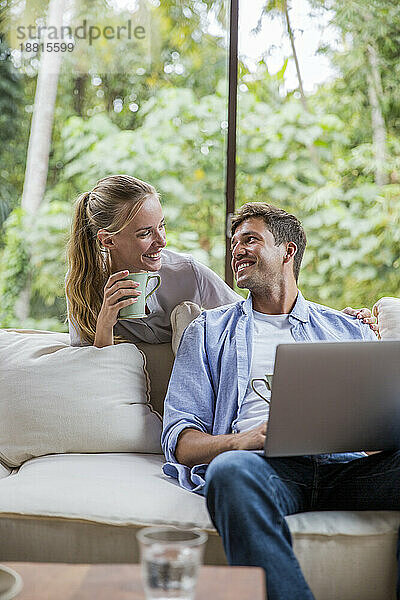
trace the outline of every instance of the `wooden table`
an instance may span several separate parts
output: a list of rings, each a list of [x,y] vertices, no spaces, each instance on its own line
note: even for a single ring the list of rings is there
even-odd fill
[[[22,576],[24,583],[24,587],[21,593],[17,596],[15,600],[144,600],[140,569],[140,565],[76,565],[52,563],[15,563],[8,562],[4,564],[12,568]],[[197,600],[265,600],[265,589],[263,572],[260,568],[248,567],[216,567],[206,566],[201,568],[196,595]]]

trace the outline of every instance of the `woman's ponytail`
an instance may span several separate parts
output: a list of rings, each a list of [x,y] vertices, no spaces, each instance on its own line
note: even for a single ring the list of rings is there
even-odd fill
[[[150,196],[158,197],[156,190],[148,183],[127,175],[113,175],[101,179],[91,191],[83,194],[76,200],[70,238],[67,246],[68,270],[66,281],[66,290],[69,318],[83,341],[93,344],[95,339],[97,320],[103,303],[104,287],[111,273],[111,258],[108,250],[101,245],[97,237],[98,231],[105,228],[111,235],[116,235],[134,219],[143,203]],[[114,342],[125,341],[116,337]]]
[[[93,344],[95,338],[97,318],[101,308],[103,297],[103,289],[111,271],[108,258],[104,250],[100,248],[99,243],[89,220],[87,206],[91,192],[83,194],[77,199],[72,224],[71,234],[67,248],[68,270],[66,281],[66,292],[68,303],[68,312],[80,334],[83,341]]]

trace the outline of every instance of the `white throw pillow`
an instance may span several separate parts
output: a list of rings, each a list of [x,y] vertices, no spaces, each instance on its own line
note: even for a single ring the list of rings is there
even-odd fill
[[[191,321],[201,314],[202,310],[197,304],[189,301],[184,301],[173,309],[170,317],[172,330],[172,340],[171,344],[174,355],[176,355],[182,335],[184,331]]]
[[[400,299],[393,297],[384,297],[377,301],[373,308],[373,314],[377,317],[379,329],[379,334],[382,339],[393,339],[397,338],[400,339]]]
[[[149,404],[148,377],[145,368],[145,356],[132,344],[124,343],[103,348],[89,347],[70,347],[68,335],[59,333],[0,330],[0,460],[8,466],[16,467],[32,457],[60,453],[133,452],[148,453],[160,453],[161,418]]]

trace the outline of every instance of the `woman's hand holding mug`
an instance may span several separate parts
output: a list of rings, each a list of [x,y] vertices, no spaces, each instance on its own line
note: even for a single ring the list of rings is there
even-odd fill
[[[123,278],[130,274],[128,270],[115,273],[110,276],[104,288],[104,293],[102,306],[97,320],[96,333],[94,346],[101,347],[113,344],[113,327],[117,322],[120,309],[137,302],[142,292],[135,290],[139,285],[137,282],[129,280]],[[132,297],[127,298],[128,295]]]

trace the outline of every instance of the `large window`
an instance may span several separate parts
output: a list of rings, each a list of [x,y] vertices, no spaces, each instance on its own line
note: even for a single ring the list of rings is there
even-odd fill
[[[336,307],[370,305],[382,295],[399,295],[399,221],[400,143],[398,10],[390,0],[342,2],[338,0],[231,0],[89,0],[79,3],[68,0],[4,0],[1,10],[0,83],[0,295],[0,325],[64,329],[65,304],[62,287],[66,268],[64,254],[74,198],[94,185],[97,179],[112,173],[130,173],[154,184],[161,193],[166,215],[170,248],[191,253],[223,276],[225,261],[226,182],[229,200],[236,196],[236,206],[251,200],[269,201],[295,213],[302,219],[309,238],[300,284],[307,297]],[[238,49],[238,84],[232,89],[228,112],[229,61]],[[236,22],[229,11],[239,6],[239,44],[230,48],[229,28]],[[233,128],[236,94],[238,101],[237,127]],[[227,158],[229,128],[231,156]]]
[[[250,7],[247,1],[239,0],[239,47],[237,204],[252,200],[266,201],[293,212],[302,219],[309,240],[299,284],[308,298],[338,308],[348,306],[371,306],[380,296],[400,294],[399,261],[399,143],[400,107],[398,96],[399,47],[396,41],[400,22],[398,8],[391,2],[385,0],[369,3],[358,0],[350,3],[333,0],[253,0]]]
[[[65,308],[63,293],[65,266],[64,252],[73,201],[79,194],[92,188],[98,179],[110,174],[128,173],[153,184],[161,194],[166,216],[169,248],[190,253],[222,275],[224,266],[225,162],[227,126],[228,1],[166,0],[92,0],[80,3],[58,0],[43,3],[27,0],[27,3],[9,2],[2,21],[3,39],[1,66],[5,77],[1,92],[4,109],[0,122],[2,139],[12,139],[12,153],[3,147],[1,177],[6,185],[0,201],[2,221],[9,217],[2,232],[3,260],[2,292],[9,299],[0,310],[2,326],[26,325],[45,328],[61,327]],[[23,220],[18,210],[22,200],[23,209],[30,214],[28,231],[22,232]],[[16,262],[13,272],[5,265]]]

